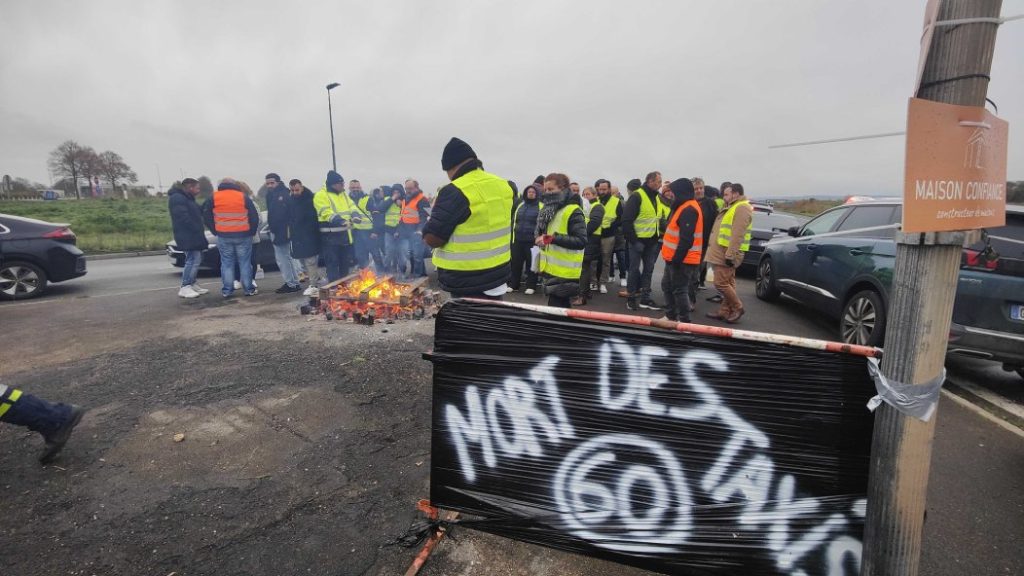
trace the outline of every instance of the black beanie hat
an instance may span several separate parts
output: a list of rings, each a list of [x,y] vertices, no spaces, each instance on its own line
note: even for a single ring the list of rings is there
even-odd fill
[[[684,200],[682,201],[693,199],[695,195],[694,188],[692,181],[686,178],[681,178],[670,183],[670,188],[677,201]]]
[[[477,158],[476,154],[473,150],[467,143],[456,137],[452,137],[443,150],[442,159],[442,169],[446,171],[451,169],[468,159],[473,159]]]
[[[326,182],[327,187],[330,187],[335,184],[340,182],[344,182],[343,177],[337,172],[333,170],[330,170],[327,175]]]
[[[642,184],[639,179],[634,178],[627,183],[627,190],[631,192],[635,191],[640,188]]]
[[[265,180],[270,179],[272,178],[278,182],[282,181],[281,177],[276,173],[269,173],[265,176]]]

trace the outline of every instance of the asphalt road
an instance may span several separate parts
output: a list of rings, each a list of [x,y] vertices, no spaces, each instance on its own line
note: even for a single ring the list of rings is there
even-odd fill
[[[281,279],[273,272],[260,282],[261,296],[224,301],[215,294],[219,278],[202,277],[211,294],[189,302],[176,297],[179,272],[162,256],[90,261],[87,276],[52,288],[44,299],[0,305],[0,380],[46,396],[86,404],[91,410],[57,466],[41,468],[31,459],[39,439],[10,427],[0,427],[0,485],[10,497],[0,518],[0,564],[20,575],[79,574],[399,574],[412,561],[412,551],[381,546],[408,527],[413,502],[426,495],[429,454],[429,367],[417,354],[430,346],[433,324],[428,320],[370,330],[304,319],[297,314],[298,297],[272,294]],[[1007,422],[1019,410],[1024,382],[988,363],[958,360],[949,366],[951,380],[970,401],[945,393],[938,412],[921,574],[1024,575],[1024,433]],[[423,574],[638,574],[642,573],[466,530],[439,547]],[[748,309],[742,328],[833,340],[836,322],[807,312],[792,300],[769,305],[754,298],[752,280],[740,279],[739,287]],[[590,308],[625,313],[624,300],[613,291],[592,301]],[[713,324],[702,315],[711,308],[702,295],[694,320]],[[541,303],[543,297],[514,294],[511,299]],[[188,431],[184,443],[170,440],[179,429]]]

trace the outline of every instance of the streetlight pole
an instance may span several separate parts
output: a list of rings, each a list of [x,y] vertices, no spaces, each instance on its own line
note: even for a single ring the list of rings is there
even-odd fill
[[[335,82],[327,85],[326,87],[328,100],[329,116],[330,129],[332,152],[332,162],[333,170],[337,171],[335,144],[333,126],[333,115],[331,103],[330,91],[339,86],[339,83]]]

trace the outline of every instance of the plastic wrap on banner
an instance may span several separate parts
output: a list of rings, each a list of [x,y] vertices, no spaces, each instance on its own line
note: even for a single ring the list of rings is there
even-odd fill
[[[864,357],[821,350],[656,329],[644,326],[579,319],[506,305],[458,300],[449,303],[438,313],[434,350],[428,357],[434,363],[431,474],[431,504],[472,515],[459,524],[504,536],[669,574],[763,574],[852,576],[859,574],[873,416],[864,406],[875,391]]]
[[[879,360],[875,358],[869,358],[869,372],[875,383],[877,395],[871,398],[866,406],[873,412],[883,402],[889,404],[902,413],[919,419],[927,423],[934,413],[938,403],[942,386],[946,379],[946,372],[945,367],[938,376],[930,381],[920,385],[913,385],[889,380],[881,372]]]

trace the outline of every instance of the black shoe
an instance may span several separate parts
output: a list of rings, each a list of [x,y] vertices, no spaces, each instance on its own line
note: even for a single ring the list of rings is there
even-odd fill
[[[721,303],[723,299],[723,297],[719,294],[717,294],[707,298],[706,297],[706,301],[714,303]]]
[[[45,447],[39,458],[39,462],[43,464],[47,464],[53,460],[62,449],[67,442],[73,430],[79,423],[85,411],[83,408],[73,405],[72,404],[70,417],[60,428],[49,436],[45,438]]]
[[[633,311],[637,311],[639,308],[636,300],[637,299],[631,298],[627,300],[626,306],[628,310]]]
[[[281,294],[292,293],[298,292],[302,290],[301,286],[297,285],[298,286],[292,286],[286,283],[276,290],[275,289],[275,293]]]
[[[647,298],[649,299],[644,299],[639,302],[639,307],[650,310],[662,310],[661,306],[651,299]]]

